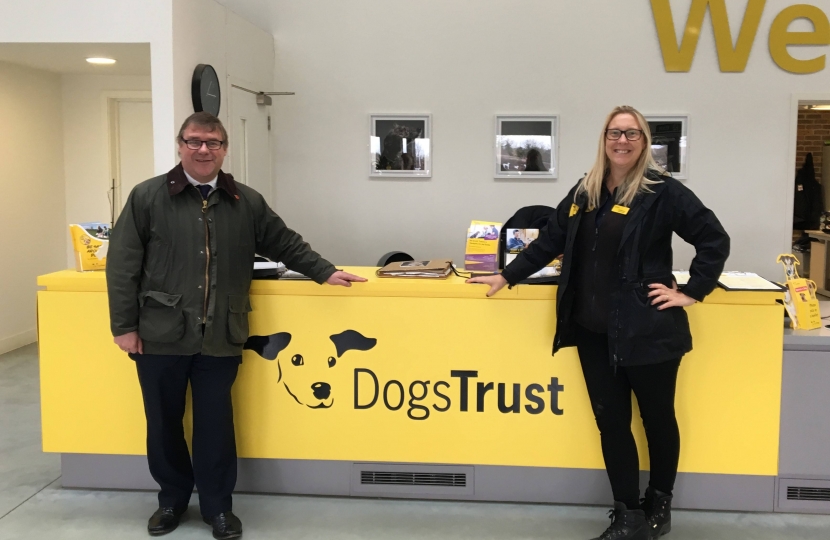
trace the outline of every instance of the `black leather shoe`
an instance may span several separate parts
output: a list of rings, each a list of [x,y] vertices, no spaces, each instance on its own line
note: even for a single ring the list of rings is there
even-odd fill
[[[159,507],[150,518],[148,522],[148,533],[152,536],[160,536],[171,532],[177,528],[180,522],[181,516],[185,513],[186,509],[177,509],[173,507]]]
[[[242,525],[241,520],[230,511],[209,517],[203,517],[204,522],[212,526],[214,538],[218,540],[225,540],[239,538],[242,536]]]

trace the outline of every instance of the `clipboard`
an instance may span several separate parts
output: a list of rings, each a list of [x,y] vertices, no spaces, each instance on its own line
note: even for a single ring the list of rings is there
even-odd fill
[[[749,272],[743,272],[731,271],[722,273],[718,281],[719,286],[728,291],[744,291],[767,292],[785,292],[786,288],[774,282],[769,281],[755,273]]]

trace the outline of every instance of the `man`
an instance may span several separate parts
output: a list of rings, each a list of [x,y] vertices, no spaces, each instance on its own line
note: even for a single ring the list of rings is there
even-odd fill
[[[198,488],[201,514],[217,539],[240,538],[242,524],[232,511],[232,493],[236,482],[237,466],[231,392],[248,332],[249,293],[255,252],[276,260],[318,282],[346,286],[365,279],[338,270],[315,252],[270,209],[261,195],[220,170],[229,144],[226,130],[216,117],[203,112],[191,115],[182,126],[177,137],[180,164],[166,174],[141,183],[132,191],[111,235],[106,271],[112,331],[115,343],[135,361],[147,420],[147,453],[150,472],[160,486],[159,507],[149,520],[148,531],[153,537],[173,531],[186,510],[194,485]],[[188,381],[191,385],[193,412],[192,464],[182,426]]]
[[[513,229],[513,237],[508,239],[507,248],[509,250],[522,251],[525,247],[525,242],[520,238],[521,229]]]

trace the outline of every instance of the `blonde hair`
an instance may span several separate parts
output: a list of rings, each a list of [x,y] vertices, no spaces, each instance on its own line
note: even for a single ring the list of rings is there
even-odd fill
[[[624,105],[614,108],[607,117],[599,139],[597,158],[592,168],[581,181],[576,193],[583,192],[587,193],[590,209],[599,207],[603,183],[609,169],[608,159],[606,153],[606,131],[612,120],[620,114],[628,114],[634,117],[642,130],[644,142],[643,149],[636,163],[628,173],[617,191],[616,202],[628,207],[639,192],[652,192],[648,186],[661,182],[646,178],[646,173],[651,170],[663,175],[663,170],[657,165],[652,156],[651,149],[652,137],[648,123],[642,114],[632,107]]]

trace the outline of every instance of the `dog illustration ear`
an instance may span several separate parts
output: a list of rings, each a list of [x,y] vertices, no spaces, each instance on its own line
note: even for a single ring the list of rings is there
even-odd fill
[[[338,359],[346,352],[350,350],[355,350],[366,351],[371,349],[377,344],[377,339],[373,338],[368,338],[356,331],[352,330],[347,330],[342,333],[330,336],[330,338],[336,347]]]
[[[290,333],[282,332],[266,336],[250,336],[242,349],[252,350],[267,360],[274,360],[280,352],[288,346],[292,337]]]

